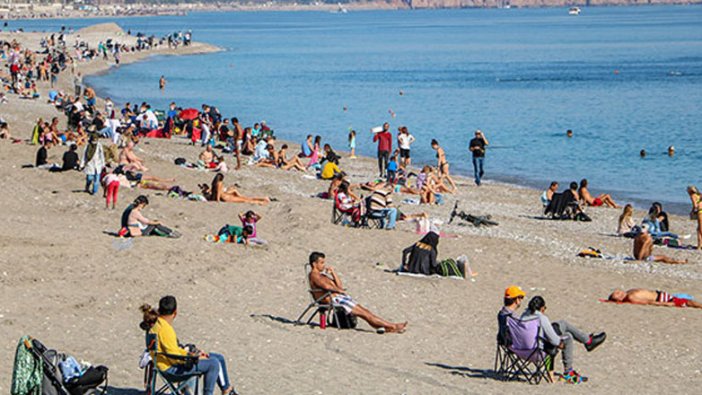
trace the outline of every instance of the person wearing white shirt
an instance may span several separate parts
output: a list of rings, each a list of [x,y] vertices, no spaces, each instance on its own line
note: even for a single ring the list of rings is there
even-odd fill
[[[398,128],[399,133],[397,137],[400,150],[401,166],[404,168],[411,166],[410,147],[415,140],[414,136],[410,135],[406,126],[402,126]]]

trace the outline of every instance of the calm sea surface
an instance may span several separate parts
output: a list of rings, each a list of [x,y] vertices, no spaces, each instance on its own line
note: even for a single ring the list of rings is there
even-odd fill
[[[388,120],[393,128],[406,124],[417,139],[412,152],[418,162],[435,162],[429,140],[436,137],[445,148],[454,173],[472,172],[466,145],[476,128],[482,128],[491,143],[485,169],[489,178],[543,188],[551,179],[563,183],[587,177],[594,192],[610,192],[619,200],[648,204],[652,199],[668,202],[674,211],[684,211],[686,184],[702,184],[702,6],[636,7],[585,8],[580,16],[569,16],[566,9],[520,9],[352,12],[347,14],[288,12],[193,14],[185,17],[152,17],[115,20],[124,28],[156,35],[191,28],[195,39],[223,47],[227,52],[181,58],[165,57],[122,67],[109,74],[89,78],[89,83],[118,102],[145,100],[163,108],[172,100],[183,106],[216,105],[227,116],[237,115],[246,125],[264,119],[285,139],[298,141],[307,133],[320,134],[337,149],[345,149],[348,128],[357,129],[359,152],[370,155],[376,151],[368,129]],[[60,26],[81,27],[101,20],[15,21],[11,23],[29,29],[54,30]],[[159,91],[157,82],[162,73],[169,80],[166,92]],[[677,148],[674,159],[664,154],[670,144]],[[565,129],[573,129],[575,138],[566,139]],[[649,152],[647,159],[638,158],[641,148]]]

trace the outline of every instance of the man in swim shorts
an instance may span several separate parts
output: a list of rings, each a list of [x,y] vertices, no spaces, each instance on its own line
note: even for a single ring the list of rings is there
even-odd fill
[[[616,288],[609,297],[608,300],[613,302],[639,304],[644,305],[666,306],[702,308],[702,304],[694,301],[690,295],[682,294],[673,294],[658,290],[652,290],[639,288],[625,291]]]
[[[325,265],[325,255],[320,252],[313,252],[309,258],[309,262],[311,269],[309,276],[311,289],[319,290],[312,293],[316,301],[323,296],[326,292],[330,292],[331,301],[334,306],[342,307],[348,313],[356,316],[364,320],[380,333],[386,332],[393,333],[403,333],[408,323],[391,323],[375,315],[355,301],[352,297],[345,293],[341,280],[332,267]],[[327,299],[324,303],[331,302]]]
[[[679,260],[663,255],[653,255],[653,239],[649,232],[649,225],[645,223],[641,226],[641,232],[634,238],[634,248],[633,255],[636,261],[659,262],[669,264],[686,264],[688,260]]]

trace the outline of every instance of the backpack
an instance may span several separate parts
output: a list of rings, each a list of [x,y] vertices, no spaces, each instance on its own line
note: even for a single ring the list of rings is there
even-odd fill
[[[89,390],[94,389],[104,382],[107,383],[107,378],[108,368],[102,365],[97,367],[91,366],[81,375],[70,379],[65,384],[71,394],[72,395],[81,395],[87,393]],[[107,384],[105,384],[105,388],[107,388]]]
[[[357,318],[356,316],[346,312],[346,310],[342,307],[335,307],[335,314],[332,315],[332,319],[331,326],[340,329],[352,329],[356,328],[357,324]]]

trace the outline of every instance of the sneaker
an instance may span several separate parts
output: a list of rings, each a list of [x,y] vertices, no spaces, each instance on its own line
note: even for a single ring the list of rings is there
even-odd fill
[[[605,332],[601,332],[601,333],[593,335],[590,336],[590,342],[585,344],[585,347],[589,353],[592,351],[600,345],[606,340],[606,334]]]
[[[559,378],[559,381],[561,381],[567,384],[580,384],[589,381],[587,377],[582,376],[575,371],[571,370],[567,372],[562,373],[564,374]]]

